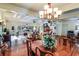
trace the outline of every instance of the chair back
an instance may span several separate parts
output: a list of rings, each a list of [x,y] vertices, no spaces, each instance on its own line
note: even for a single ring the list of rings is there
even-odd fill
[[[46,52],[41,50],[37,47],[35,48],[36,56],[53,56],[55,55],[51,52]]]
[[[27,39],[27,48],[28,56],[35,56],[35,54],[32,49],[31,41],[28,41]]]

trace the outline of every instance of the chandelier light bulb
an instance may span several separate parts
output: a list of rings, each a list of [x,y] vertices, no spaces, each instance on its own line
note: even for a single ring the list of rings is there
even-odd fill
[[[58,8],[54,8],[53,10],[54,12],[58,11]]]

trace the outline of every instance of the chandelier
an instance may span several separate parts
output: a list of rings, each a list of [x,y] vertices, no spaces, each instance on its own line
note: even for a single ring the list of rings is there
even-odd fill
[[[58,19],[61,14],[62,14],[62,10],[60,10],[57,8],[51,8],[53,7],[51,3],[47,3],[49,4],[45,5],[42,11],[39,11],[39,17],[42,19],[46,19],[50,20],[54,19]]]

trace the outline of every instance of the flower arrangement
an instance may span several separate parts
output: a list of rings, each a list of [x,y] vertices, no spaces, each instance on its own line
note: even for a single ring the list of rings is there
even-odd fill
[[[44,38],[44,47],[49,48],[54,48],[55,43],[55,39],[51,38],[49,35],[45,35]]]

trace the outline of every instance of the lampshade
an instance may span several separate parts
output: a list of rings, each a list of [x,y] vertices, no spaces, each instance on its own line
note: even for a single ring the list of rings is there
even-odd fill
[[[58,18],[58,15],[56,14],[54,14],[54,18]]]
[[[48,14],[47,18],[49,19],[50,17]]]
[[[0,20],[0,22],[3,22],[3,20]]]
[[[6,22],[4,22],[5,27],[6,26]]]
[[[50,13],[52,13],[52,8],[48,8],[47,11],[48,15]]]
[[[50,3],[48,3],[50,9],[51,7],[52,9],[52,4]]]
[[[50,7],[47,5],[46,5],[44,6],[44,10],[46,10]]]
[[[47,10],[44,10],[44,14],[47,14]]]
[[[39,15],[43,15],[44,11],[39,11]]]
[[[41,18],[44,18],[44,15],[41,15]]]
[[[39,14],[40,18],[43,18],[44,14],[44,11],[39,11]]]
[[[44,18],[44,14],[39,16],[41,17],[39,18]]]
[[[61,12],[63,11],[60,10],[56,11],[57,16],[58,15],[61,15],[63,13]]]
[[[52,15],[48,15],[47,18],[50,19],[52,18]]]
[[[54,8],[53,10],[54,12],[58,11],[58,8]]]
[[[42,15],[39,15],[40,18],[42,18]]]

